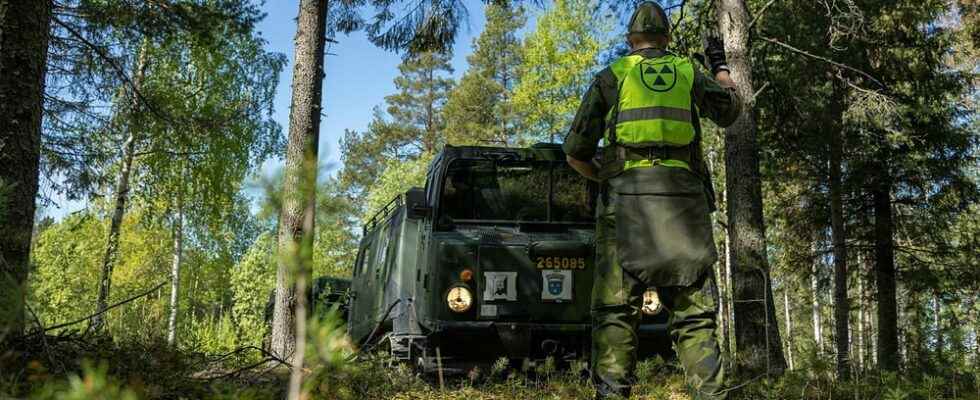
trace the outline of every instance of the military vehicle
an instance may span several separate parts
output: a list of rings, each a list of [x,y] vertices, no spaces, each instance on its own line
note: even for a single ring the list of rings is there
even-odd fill
[[[324,276],[314,279],[307,294],[307,304],[309,305],[310,315],[317,318],[325,318],[331,311],[336,311],[341,319],[347,321],[349,312],[349,297],[351,281],[348,279]],[[274,308],[275,304],[275,289],[269,293],[264,312],[264,319],[266,323],[266,331],[263,346],[268,348],[268,341],[271,335]]]
[[[596,186],[569,169],[559,145],[542,144],[527,148],[461,147],[446,146],[431,163],[424,188],[413,188],[395,198],[365,224],[353,272],[348,327],[351,338],[363,347],[387,349],[396,360],[412,363],[431,373],[438,365],[446,372],[464,372],[473,365],[505,358],[513,360],[539,360],[550,356],[559,361],[582,358],[590,351],[590,300],[593,281]],[[639,328],[643,354],[670,352],[670,342],[666,334],[666,319],[654,290],[644,295],[643,322]]]

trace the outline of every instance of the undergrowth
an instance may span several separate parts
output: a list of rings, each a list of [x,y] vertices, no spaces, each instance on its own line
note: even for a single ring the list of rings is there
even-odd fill
[[[245,347],[222,354],[209,354],[196,350],[170,348],[165,343],[116,341],[104,336],[63,334],[59,336],[36,336],[0,345],[0,399],[13,398],[82,400],[192,399],[275,399],[284,398],[288,369],[257,347]],[[586,363],[579,361],[559,369],[552,361],[513,367],[504,358],[484,369],[475,369],[465,376],[447,377],[441,386],[433,376],[423,376],[413,369],[378,355],[362,355],[359,360],[340,323],[328,321],[312,324],[305,385],[308,399],[364,400],[379,399],[491,400],[544,399],[591,399],[594,393],[589,383]],[[835,382],[829,363],[814,363],[805,370],[790,371],[775,380],[756,380],[732,393],[731,399],[828,400],[834,399],[915,400],[980,400],[977,374],[963,371],[908,371],[902,375],[864,372],[857,378],[848,382]],[[634,399],[691,400],[686,393],[684,375],[676,364],[656,358],[642,362],[638,368]]]

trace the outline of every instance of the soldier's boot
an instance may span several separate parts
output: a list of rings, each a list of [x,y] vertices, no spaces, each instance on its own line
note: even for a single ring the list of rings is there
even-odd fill
[[[631,305],[601,306],[593,310],[592,355],[592,378],[597,390],[596,399],[624,399],[629,397],[633,381],[633,374],[636,364],[636,355],[638,344],[636,329],[640,316],[639,308]]]
[[[670,306],[671,311],[670,328],[678,358],[683,367],[688,383],[692,388],[695,400],[724,400],[728,398],[724,386],[725,374],[721,351],[718,342],[715,318],[716,312],[716,293],[713,279],[707,278],[690,287],[676,288],[670,297]]]

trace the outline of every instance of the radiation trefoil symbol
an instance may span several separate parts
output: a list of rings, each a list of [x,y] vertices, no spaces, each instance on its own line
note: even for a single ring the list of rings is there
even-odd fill
[[[666,92],[671,90],[676,84],[676,69],[673,63],[662,61],[658,63],[650,62],[645,62],[640,65],[641,79],[644,85],[649,89],[656,92]]]

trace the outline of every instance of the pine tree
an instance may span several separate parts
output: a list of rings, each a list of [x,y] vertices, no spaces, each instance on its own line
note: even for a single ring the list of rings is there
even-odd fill
[[[426,154],[433,154],[441,149],[445,142],[445,124],[444,109],[454,82],[448,75],[452,73],[449,55],[429,52],[407,57],[399,67],[400,75],[393,80],[398,93],[386,97],[386,112],[376,109],[375,116],[365,133],[348,131],[340,144],[344,168],[340,174],[341,186],[352,198],[360,198],[368,194],[372,186],[391,160],[405,161],[415,160]]]
[[[392,118],[391,122],[395,129],[394,145],[406,150],[411,154],[435,152],[444,142],[442,135],[445,125],[442,110],[455,81],[450,77],[446,77],[454,71],[449,64],[450,55],[431,52],[427,52],[409,58],[399,66],[400,75],[394,79],[394,83],[399,92],[385,97],[388,106],[387,111]],[[406,145],[414,149],[405,149]]]
[[[272,351],[279,357],[290,362],[292,366],[289,389],[289,399],[299,399],[306,341],[306,284],[310,282],[315,219],[319,137],[324,69],[325,37],[327,9],[327,0],[302,0],[299,6],[298,24],[295,42],[295,59],[285,173],[282,195],[282,207],[279,218],[278,245],[280,255],[277,270],[275,301],[272,331]]]
[[[465,144],[506,145],[513,143],[519,123],[511,99],[513,90],[517,80],[517,69],[520,63],[520,43],[515,32],[524,26],[526,19],[523,8],[505,4],[489,3],[486,8],[486,25],[484,30],[474,42],[474,52],[468,57],[469,67],[459,84],[450,94],[445,108],[446,136],[449,143],[457,145]]]
[[[851,267],[871,248],[877,281],[876,311],[879,315],[878,340],[858,348],[876,348],[883,368],[898,368],[899,307],[895,299],[899,287],[915,293],[942,290],[943,276],[951,271],[967,271],[967,264],[939,256],[957,253],[966,247],[946,245],[951,218],[975,201],[975,180],[965,176],[963,167],[976,157],[976,134],[969,135],[969,121],[975,121],[975,112],[970,112],[962,72],[972,67],[945,65],[956,57],[945,57],[956,44],[953,30],[920,28],[946,19],[949,11],[944,4],[934,3],[921,7],[883,2],[841,3],[829,14],[820,2],[799,1],[768,9],[764,22],[755,26],[764,42],[756,50],[766,67],[758,80],[767,82],[767,88],[759,97],[761,144],[769,155],[762,166],[771,186],[765,195],[771,215],[793,230],[831,229],[832,249],[817,248],[813,256],[824,257],[834,252],[836,362],[840,376],[845,377],[850,359],[846,333],[850,306],[846,289]],[[813,197],[812,205],[796,206],[790,193]],[[774,247],[795,246],[783,232]],[[918,60],[914,65],[900,64],[901,60]],[[926,306],[910,300],[909,308]],[[791,187],[800,187],[800,193],[786,191]],[[796,266],[790,263],[784,266],[793,272]],[[965,36],[959,44],[969,43]]]
[[[935,285],[922,286],[948,269],[945,263],[930,262],[936,255],[950,252],[946,237],[956,216],[978,201],[976,182],[965,167],[975,164],[979,138],[969,124],[977,115],[961,101],[968,86],[969,71],[949,70],[945,55],[954,45],[955,33],[945,29],[922,29],[924,25],[936,22],[949,13],[948,2],[923,4],[907,1],[898,6],[888,1],[862,5],[862,14],[869,16],[867,36],[858,42],[863,69],[882,83],[885,97],[855,92],[856,101],[849,110],[853,121],[864,129],[868,154],[856,162],[856,167],[866,170],[865,183],[870,189],[874,220],[875,275],[878,294],[878,355],[882,368],[893,371],[899,369],[897,288],[901,282],[926,302],[928,292],[938,289]],[[900,60],[916,60],[916,63],[904,63]]]
[[[722,0],[717,6],[717,21],[724,40],[737,90],[744,103],[742,113],[733,125],[725,130],[725,148],[728,233],[731,237],[731,246],[726,250],[732,253],[735,333],[739,356],[738,365],[748,374],[780,372],[786,368],[773,299],[764,223],[759,162],[758,129],[754,112],[754,86],[749,37],[750,21],[745,2],[734,0]]]
[[[20,334],[24,326],[25,285],[29,269],[30,251],[35,215],[35,199],[38,189],[40,141],[49,27],[53,3],[49,0],[4,2],[0,9],[0,162],[3,166],[0,175],[0,235],[0,322],[0,340],[9,335],[15,336]]]

